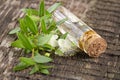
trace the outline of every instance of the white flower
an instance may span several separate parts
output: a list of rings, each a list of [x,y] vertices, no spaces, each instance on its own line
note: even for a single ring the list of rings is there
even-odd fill
[[[58,35],[52,35],[51,39],[48,41],[48,45],[49,44],[53,47],[59,46],[58,45],[58,43],[56,39],[58,38]]]
[[[72,48],[72,43],[67,39],[60,39],[59,38],[58,43],[59,48],[63,53],[66,52]]]

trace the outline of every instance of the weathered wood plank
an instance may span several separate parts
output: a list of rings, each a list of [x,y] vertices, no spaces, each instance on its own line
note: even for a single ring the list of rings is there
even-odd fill
[[[47,75],[38,74],[30,75],[28,74],[31,69],[30,68],[19,72],[15,72],[11,69],[18,63],[19,59],[18,61],[19,56],[28,56],[21,50],[14,48],[10,47],[10,45],[11,41],[15,40],[17,36],[13,35],[8,35],[8,32],[12,29],[18,25],[17,19],[23,16],[24,14],[19,10],[26,7],[37,8],[38,6],[39,0],[0,0],[0,19],[1,17],[0,24],[0,74],[0,80],[119,80],[120,78],[120,26],[120,1],[118,0],[46,0],[45,4],[46,4],[48,8],[49,6],[56,2],[62,2],[64,6],[68,8],[71,11],[83,20],[96,31],[103,37],[107,40],[108,44],[108,47],[104,55],[103,53],[99,58],[92,58],[88,57],[85,53],[82,52],[72,57],[61,57],[53,55],[52,57],[54,58],[54,62],[50,63],[51,65],[56,66],[52,69],[50,69],[51,74],[46,76]]]

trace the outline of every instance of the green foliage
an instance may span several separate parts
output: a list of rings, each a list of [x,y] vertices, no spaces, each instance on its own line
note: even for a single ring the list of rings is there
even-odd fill
[[[56,24],[54,20],[52,20],[50,25],[49,26],[48,30],[46,31],[49,33],[54,30],[56,29]]]
[[[59,49],[58,48],[55,52],[56,55],[63,56],[63,52]]]
[[[23,62],[21,62],[13,68],[15,72],[16,71],[22,70],[29,67],[30,65]]]
[[[48,66],[43,64],[39,64],[39,68],[46,69],[52,68],[54,66]]]
[[[14,29],[9,32],[9,34],[14,34],[20,31],[20,28],[18,27]]]
[[[25,48],[21,41],[19,40],[17,40],[13,42],[12,41],[11,46],[19,48]]]
[[[35,62],[32,58],[20,57],[20,61],[25,63],[29,65],[35,65]]]
[[[39,10],[31,9],[22,9],[22,10],[26,15],[22,18],[19,21],[19,27],[18,27],[8,33],[11,34],[17,33],[17,35],[18,39],[15,41],[11,43],[11,46],[19,48],[23,48],[26,54],[27,53],[31,53],[31,57],[20,57],[20,63],[13,68],[16,71],[23,70],[30,67],[33,69],[30,72],[30,74],[35,74],[33,73],[39,72],[45,74],[49,74],[48,68],[52,68],[52,66],[50,66],[44,65],[52,61],[53,59],[50,58],[50,54],[54,52],[57,47],[52,47],[50,43],[49,45],[48,43],[51,39],[52,36],[58,34],[56,31],[57,29],[56,25],[59,25],[63,23],[67,19],[64,19],[58,22],[55,22],[52,17],[52,13],[56,8],[60,6],[60,3],[57,3],[50,7],[51,8],[45,9],[44,0],[40,1]],[[60,37],[62,38],[66,38],[67,33]],[[56,51],[60,52],[59,50]]]
[[[36,46],[34,44],[29,37],[28,38],[25,34],[21,33],[18,33],[18,38],[21,42],[23,46],[27,49],[31,50]],[[16,45],[17,45],[17,44],[16,43]]]
[[[45,9],[44,0],[43,0],[40,2],[39,9],[39,14],[40,18],[42,15],[43,17],[45,13]]]
[[[30,15],[32,16],[28,16],[35,22],[41,21],[40,20],[40,18],[38,16]]]
[[[47,69],[41,69],[40,72],[44,74],[47,74],[48,76],[49,72]]]
[[[44,19],[45,20],[49,19],[47,20],[51,19],[52,14],[47,14],[43,16],[39,19],[42,20]]]
[[[47,32],[47,29],[46,24],[44,19],[42,19],[41,22],[41,29],[44,34],[48,33]]]
[[[44,44],[42,47],[47,50],[53,50],[56,49],[49,44]]]
[[[33,58],[35,62],[40,63],[47,63],[52,61],[52,59],[48,57],[44,56],[43,56],[39,54],[39,55],[34,56],[34,58]]]
[[[38,16],[38,11],[34,9],[22,9],[22,11],[28,15],[34,15]]]
[[[33,20],[27,15],[26,14],[25,21],[26,25],[33,34],[37,34],[38,31],[37,26]]]
[[[51,13],[58,8],[61,4],[59,3],[55,3],[55,4],[48,8],[47,11]]]
[[[37,45],[39,46],[43,46],[43,45],[47,44],[47,43],[50,39],[52,36],[52,34],[47,34],[45,35],[39,35],[38,37],[38,41]]]
[[[63,34],[60,38],[62,39],[65,39],[67,37],[68,33]]]
[[[22,19],[19,20],[19,21],[21,32],[25,33],[29,32],[28,31],[24,18]]]
[[[39,71],[39,67],[36,63],[36,66],[35,64],[30,73],[31,74],[33,74]]]

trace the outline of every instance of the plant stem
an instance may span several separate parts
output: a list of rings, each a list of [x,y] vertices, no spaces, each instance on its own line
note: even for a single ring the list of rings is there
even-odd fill
[[[34,56],[34,47],[32,50],[32,59]]]

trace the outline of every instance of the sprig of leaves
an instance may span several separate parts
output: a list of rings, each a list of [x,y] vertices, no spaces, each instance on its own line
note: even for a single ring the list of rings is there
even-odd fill
[[[25,14],[25,16],[23,18],[19,19],[19,27],[18,27],[13,30],[9,32],[9,34],[13,34],[16,33],[18,38],[17,40],[11,43],[11,46],[24,49],[25,51],[26,52],[31,54],[31,57],[20,57],[20,63],[14,67],[14,70],[17,71],[23,70],[30,67],[33,69],[30,72],[30,74],[37,73],[35,72],[40,73],[38,72],[45,74],[49,74],[49,73],[48,69],[52,67],[45,64],[54,60],[50,58],[50,54],[54,52],[57,47],[53,47],[52,45],[48,43],[54,34],[55,35],[59,33],[56,32],[57,28],[56,25],[59,25],[66,21],[66,19],[64,19],[58,22],[55,22],[52,17],[52,12],[60,6],[60,3],[56,3],[52,6],[47,9],[45,9],[45,7],[44,0],[42,0],[40,3],[39,8],[38,10],[32,9],[22,9],[22,10]],[[67,34],[67,33],[61,36],[59,34],[59,39],[60,38],[66,39],[65,38]]]

